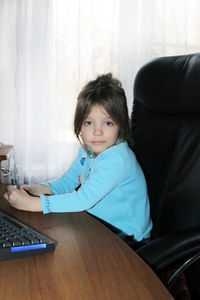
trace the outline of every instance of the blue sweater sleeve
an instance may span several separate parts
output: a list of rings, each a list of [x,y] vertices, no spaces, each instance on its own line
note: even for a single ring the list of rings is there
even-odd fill
[[[44,213],[55,212],[75,212],[87,210],[91,208],[100,201],[110,192],[118,185],[123,178],[126,171],[124,158],[117,153],[113,154],[111,150],[109,154],[104,157],[104,155],[102,152],[101,158],[97,156],[95,165],[94,165],[88,178],[84,184],[82,184],[78,191],[74,191],[70,193],[65,193],[51,196],[47,196],[41,195],[41,201],[42,209]]]
[[[78,178],[80,171],[80,161],[83,150],[81,149],[80,148],[78,155],[70,167],[64,174],[64,175],[54,180],[43,183],[41,184],[48,185],[50,189],[53,194],[63,194],[72,192],[79,184],[79,180]]]

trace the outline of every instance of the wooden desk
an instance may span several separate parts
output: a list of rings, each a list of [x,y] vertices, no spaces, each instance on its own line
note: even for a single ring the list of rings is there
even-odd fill
[[[158,300],[173,299],[158,278],[134,251],[99,222],[86,213],[49,214],[22,212],[9,207],[1,195],[0,200],[0,208],[24,222],[30,225],[58,241],[55,252],[41,255],[0,262],[0,272],[1,276],[0,285],[0,298],[7,300],[11,299],[20,300],[38,299],[53,300],[67,299],[72,300],[131,300],[135,299],[148,300],[154,299]],[[5,186],[0,184],[0,196],[5,190]]]
[[[1,161],[3,160],[7,160],[8,156],[9,153],[12,147],[12,145],[4,145],[0,147],[0,184],[1,182]]]

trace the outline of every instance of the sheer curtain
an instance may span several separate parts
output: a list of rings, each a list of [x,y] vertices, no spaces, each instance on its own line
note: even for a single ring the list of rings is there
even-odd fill
[[[89,0],[80,1],[76,0],[71,1],[61,0],[21,0],[16,1],[8,0],[5,4],[7,20],[7,33],[14,90],[13,100],[14,120],[14,154],[19,174],[19,182],[34,183],[53,178],[63,173],[69,166],[77,153],[79,146],[73,135],[73,117],[78,93],[84,84],[100,73],[111,72],[116,75],[117,71],[118,49],[118,25],[119,1],[115,0],[111,1],[103,0],[99,1]]]
[[[0,98],[1,103],[0,120],[0,141],[7,133],[10,138],[8,142],[14,144],[15,158],[19,173],[20,182],[35,183],[50,179],[60,175],[67,169],[76,155],[79,145],[74,138],[72,130],[73,126],[73,116],[78,92],[87,81],[95,78],[97,74],[111,72],[121,80],[125,89],[128,101],[129,110],[131,111],[132,101],[132,93],[134,78],[140,66],[154,57],[168,55],[174,55],[194,52],[198,52],[200,48],[200,23],[199,19],[200,5],[199,0],[70,0],[1,0],[0,9],[0,41],[3,41],[3,55],[0,59],[1,76],[6,84],[0,84]],[[9,126],[4,125],[9,117]]]
[[[119,74],[124,86],[128,100],[130,110],[131,109],[134,78],[139,68],[146,62],[156,57],[200,52],[200,0],[124,0],[126,1],[120,0],[119,35]]]

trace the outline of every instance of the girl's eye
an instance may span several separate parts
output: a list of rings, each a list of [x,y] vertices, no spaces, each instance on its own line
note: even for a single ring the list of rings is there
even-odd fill
[[[90,121],[86,121],[85,120],[84,125],[88,126],[92,124],[92,122]]]
[[[107,126],[112,126],[113,124],[113,123],[109,121],[104,124]]]

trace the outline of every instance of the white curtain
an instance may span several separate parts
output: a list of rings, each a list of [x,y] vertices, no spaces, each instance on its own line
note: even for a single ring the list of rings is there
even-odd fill
[[[200,50],[200,1],[194,0],[72,0],[0,0],[0,38],[2,53],[0,60],[0,74],[2,79],[0,85],[0,99],[1,103],[0,120],[0,140],[13,144],[15,152],[15,160],[19,174],[20,182],[36,183],[53,178],[62,174],[69,166],[76,155],[79,145],[73,135],[73,117],[77,96],[81,88],[87,81],[95,78],[97,74],[111,72],[121,80],[125,89],[128,101],[129,110],[131,111],[132,101],[132,93],[134,77],[140,66],[154,57],[168,55],[173,55],[196,52]]]
[[[120,49],[119,62],[119,74],[124,86],[128,100],[130,110],[132,101],[133,87],[134,78],[139,68],[153,58],[162,56],[177,55],[200,52],[200,0],[120,0],[119,31],[119,45]]]
[[[18,169],[20,182],[34,183],[53,178],[63,173],[69,166],[76,155],[79,145],[73,135],[73,117],[78,93],[84,84],[100,73],[112,72],[115,76],[117,72],[118,50],[118,26],[119,0],[110,1],[78,0],[69,1],[63,0],[9,0],[5,2],[8,44],[14,89],[13,97],[14,123],[14,149],[15,159]]]

